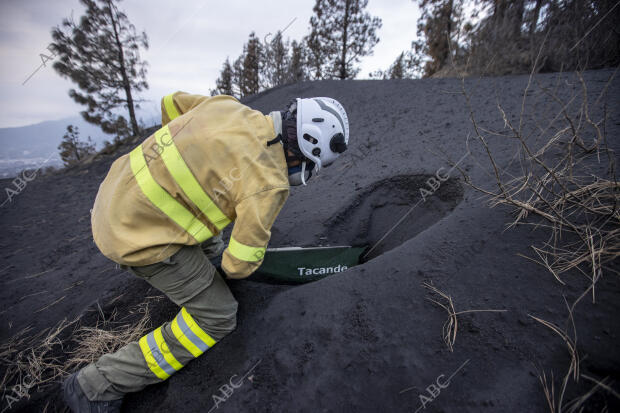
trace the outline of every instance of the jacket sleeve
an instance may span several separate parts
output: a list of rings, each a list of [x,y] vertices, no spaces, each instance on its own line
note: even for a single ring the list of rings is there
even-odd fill
[[[164,96],[161,101],[162,121],[162,126],[164,126],[175,118],[189,111],[210,97],[199,95],[195,95],[180,91],[177,92]]]
[[[228,277],[238,279],[248,277],[259,268],[263,261],[264,254],[271,235],[271,228],[276,218],[289,195],[289,188],[277,188],[260,192],[245,199],[238,204],[235,209],[237,216],[228,246],[223,255],[222,262],[222,268]]]

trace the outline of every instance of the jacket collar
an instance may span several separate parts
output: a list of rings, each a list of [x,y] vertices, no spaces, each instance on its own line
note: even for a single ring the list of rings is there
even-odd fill
[[[274,111],[269,113],[269,115],[272,119],[275,133],[275,137],[282,134],[282,116],[280,111]],[[280,143],[282,144],[281,140]]]

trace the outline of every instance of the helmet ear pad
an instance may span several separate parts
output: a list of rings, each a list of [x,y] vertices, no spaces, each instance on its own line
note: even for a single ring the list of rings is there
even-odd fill
[[[301,151],[299,147],[297,131],[297,121],[295,117],[291,117],[283,120],[283,126],[284,136],[286,140],[285,145],[286,149],[290,150],[295,156],[301,159],[303,156]]]

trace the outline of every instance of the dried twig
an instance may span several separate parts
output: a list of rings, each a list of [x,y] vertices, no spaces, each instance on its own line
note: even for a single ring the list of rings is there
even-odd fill
[[[443,338],[450,351],[453,351],[455,341],[458,328],[458,315],[477,312],[505,312],[508,310],[499,310],[489,309],[456,311],[453,302],[452,297],[433,286],[432,284],[424,282],[422,285],[434,293],[439,295],[446,302],[444,303],[428,297],[427,299],[443,308],[448,314],[448,318],[442,328]]]

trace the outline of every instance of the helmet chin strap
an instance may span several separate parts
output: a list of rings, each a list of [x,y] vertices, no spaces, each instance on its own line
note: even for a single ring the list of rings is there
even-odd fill
[[[311,166],[312,162],[308,161],[301,161],[298,165],[288,168],[289,182],[291,186],[298,186],[302,185],[307,186],[307,181],[312,175],[312,171]],[[307,171],[309,176],[304,175]]]
[[[305,159],[302,163],[301,176],[302,185],[307,186],[305,179],[305,173],[306,163]]]

